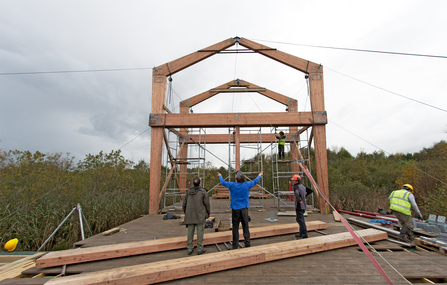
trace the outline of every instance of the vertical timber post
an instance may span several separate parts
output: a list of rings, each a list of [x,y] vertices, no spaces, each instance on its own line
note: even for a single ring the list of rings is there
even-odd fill
[[[235,154],[235,171],[240,170],[240,133],[240,126],[236,126],[235,129],[235,149],[236,147]]]
[[[318,184],[324,195],[329,198],[327,157],[326,134],[326,129],[325,125],[315,125],[313,127],[315,152],[316,168]],[[314,122],[316,119],[315,112],[325,112],[324,99],[323,70],[323,65],[311,65],[309,74],[310,88],[310,95],[312,111],[314,115]],[[320,209],[320,213],[325,214],[330,214],[329,207],[323,198],[320,195],[319,203]]]
[[[163,138],[164,126],[159,126],[155,127],[151,126],[151,139],[150,176],[149,199],[149,215],[154,215],[158,214],[159,204],[159,200],[158,198],[160,189],[161,175],[161,165],[163,146]],[[163,106],[165,101],[166,91],[166,79],[164,68],[153,68],[152,93],[152,102],[151,113],[160,115],[164,113]]]
[[[293,160],[300,159],[299,153],[298,152],[297,145],[299,144],[298,127],[289,127],[289,135],[294,137],[288,138],[293,140],[295,141],[290,142],[291,159]],[[289,102],[288,107],[288,112],[293,112],[297,113],[298,111],[298,104],[297,100],[294,100],[294,99]],[[299,170],[299,165],[295,162],[296,161],[292,162],[292,172],[298,174]]]
[[[179,183],[180,192],[183,193],[187,192],[186,191],[187,185],[187,164],[186,164],[188,156],[188,144],[185,144],[185,145],[180,151],[179,157],[180,161],[184,162],[186,163],[181,163],[179,167],[180,168]],[[185,137],[183,137],[179,138],[179,147],[183,141],[185,141],[188,136],[189,130],[190,129],[181,128],[179,132],[181,132],[179,133]],[[189,113],[189,107],[187,106],[183,106],[180,102],[180,113],[185,115],[186,117]],[[183,199],[185,194],[181,194],[181,199]]]

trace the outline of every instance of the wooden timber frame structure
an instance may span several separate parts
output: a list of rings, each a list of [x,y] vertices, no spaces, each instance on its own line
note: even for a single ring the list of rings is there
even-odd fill
[[[287,137],[293,158],[299,158],[299,151],[296,146],[300,131],[306,128],[312,128],[311,137],[314,143],[317,177],[319,186],[325,196],[329,198],[326,135],[327,114],[325,110],[324,101],[323,66],[319,64],[285,53],[244,38],[234,37],[223,41],[154,68],[152,78],[152,105],[148,123],[151,128],[149,210],[149,215],[155,215],[159,212],[162,154],[165,129],[169,129],[179,136],[180,147],[177,160],[186,159],[188,154],[184,145],[191,143],[201,143],[188,135],[188,128],[224,128],[231,127],[235,129],[234,141],[236,145],[236,169],[240,168],[240,144],[244,142],[244,138],[240,134],[240,127],[289,127],[289,133]],[[171,113],[164,104],[166,100],[167,83],[170,76],[218,53],[223,53],[237,43],[247,49],[265,56],[306,74],[309,80],[309,87],[311,112],[298,112],[298,104],[297,100],[274,92],[245,81],[236,80],[229,82],[180,102],[180,113]],[[211,113],[204,114],[190,113],[189,109],[193,106],[223,92],[256,92],[287,106],[288,112],[238,113]],[[228,136],[219,134],[213,135],[207,134],[206,143],[228,143]],[[320,213],[329,213],[329,209],[323,198],[319,196]],[[186,188],[186,174],[178,178],[179,188]],[[261,139],[265,142],[271,142],[273,134],[265,134],[266,138]],[[186,164],[180,164],[180,173],[186,173]],[[298,172],[298,164],[296,164],[294,171]]]

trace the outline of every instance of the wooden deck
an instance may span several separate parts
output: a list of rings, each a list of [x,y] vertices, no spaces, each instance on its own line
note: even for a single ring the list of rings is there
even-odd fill
[[[357,245],[344,248],[331,250],[216,272],[165,282],[160,284],[307,284],[386,284],[385,280]],[[432,251],[427,252],[414,249],[406,249],[394,243],[384,240],[372,243],[379,253],[385,259],[399,272],[413,283],[421,283],[428,280],[435,283],[447,283],[447,256],[438,252]],[[160,216],[145,216],[120,226],[121,231],[108,236],[99,234],[75,244],[84,248],[97,246],[184,236],[186,241],[186,228],[180,224],[179,219],[165,220]],[[67,275],[72,275],[124,267],[181,258],[188,258],[186,249],[181,249],[77,264],[68,265],[65,271]],[[294,216],[276,216],[277,210],[273,205],[273,199],[266,199],[264,210],[257,208],[250,208],[249,213],[251,219],[250,228],[269,226],[275,224],[288,224],[296,222]],[[34,267],[23,271],[21,278],[2,280],[0,284],[44,284],[50,281],[55,282],[55,276],[61,273],[62,266],[38,269]],[[327,223],[327,229],[320,231],[330,235],[347,232],[342,223],[334,221],[333,215],[323,215],[316,213],[309,213],[305,222],[320,221]],[[228,200],[211,198],[211,215],[218,220],[228,221],[231,217]],[[251,241],[253,247],[294,240],[294,233],[277,236],[255,239]],[[391,279],[394,284],[409,284],[375,253],[372,253]],[[206,245],[205,255],[218,252],[216,245]],[[321,233],[311,231],[308,238],[321,237]],[[277,222],[269,222],[270,212],[274,212]],[[205,233],[214,233],[214,228],[206,228]],[[223,244],[218,244],[222,251],[228,251]],[[30,279],[38,275],[43,278],[38,278]],[[362,229],[355,225],[355,229]]]

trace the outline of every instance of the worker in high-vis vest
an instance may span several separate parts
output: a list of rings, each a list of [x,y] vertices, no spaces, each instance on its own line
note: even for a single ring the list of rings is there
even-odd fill
[[[422,220],[422,215],[417,205],[413,194],[414,192],[413,186],[409,184],[404,184],[400,190],[396,190],[391,193],[389,197],[390,205],[390,209],[397,218],[401,225],[401,231],[400,229],[399,239],[406,242],[410,242],[414,240],[412,230],[414,229],[414,225],[411,211],[411,207],[418,214],[417,218]]]
[[[281,159],[285,159],[284,148],[285,148],[286,136],[285,136],[283,131],[280,131],[279,135],[278,136],[275,132],[275,135],[278,140],[278,157],[281,161]]]

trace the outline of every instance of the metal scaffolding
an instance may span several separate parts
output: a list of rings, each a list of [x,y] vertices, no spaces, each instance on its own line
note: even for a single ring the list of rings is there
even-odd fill
[[[292,143],[296,143],[303,157],[292,157],[293,155],[289,147],[284,150],[285,154],[285,159],[279,159],[278,152],[278,143],[276,139],[271,144],[271,157],[272,169],[273,191],[276,201],[275,206],[277,206],[278,210],[290,208],[295,209],[294,199],[293,186],[291,182],[292,175],[298,174],[301,178],[301,183],[307,186],[311,186],[310,180],[304,174],[303,170],[299,167],[293,167],[294,163],[296,166],[300,163],[305,166],[311,171],[310,149],[308,137],[309,138],[308,130],[305,130],[299,137],[298,141]],[[314,208],[314,197],[312,193],[311,199],[311,203],[308,204],[308,208]],[[282,131],[276,128],[271,130],[272,133]],[[294,168],[299,169],[298,173],[293,171]],[[283,130],[286,134],[286,130]]]
[[[191,181],[196,177],[200,177],[202,180],[202,185],[205,185],[206,143],[206,131],[202,128],[197,129],[189,129],[189,134],[198,135],[199,139],[199,142],[184,144],[183,147],[187,149],[187,158],[179,158],[179,154],[182,143],[177,134],[170,130],[168,130],[168,141],[167,145],[169,148],[163,153],[165,164],[165,182],[162,191],[164,191],[163,198],[163,211],[181,210],[184,196],[186,192],[191,186]],[[180,188],[179,184],[180,175],[186,175],[186,181],[189,181],[186,188]],[[181,172],[180,165],[186,165],[186,171]]]

